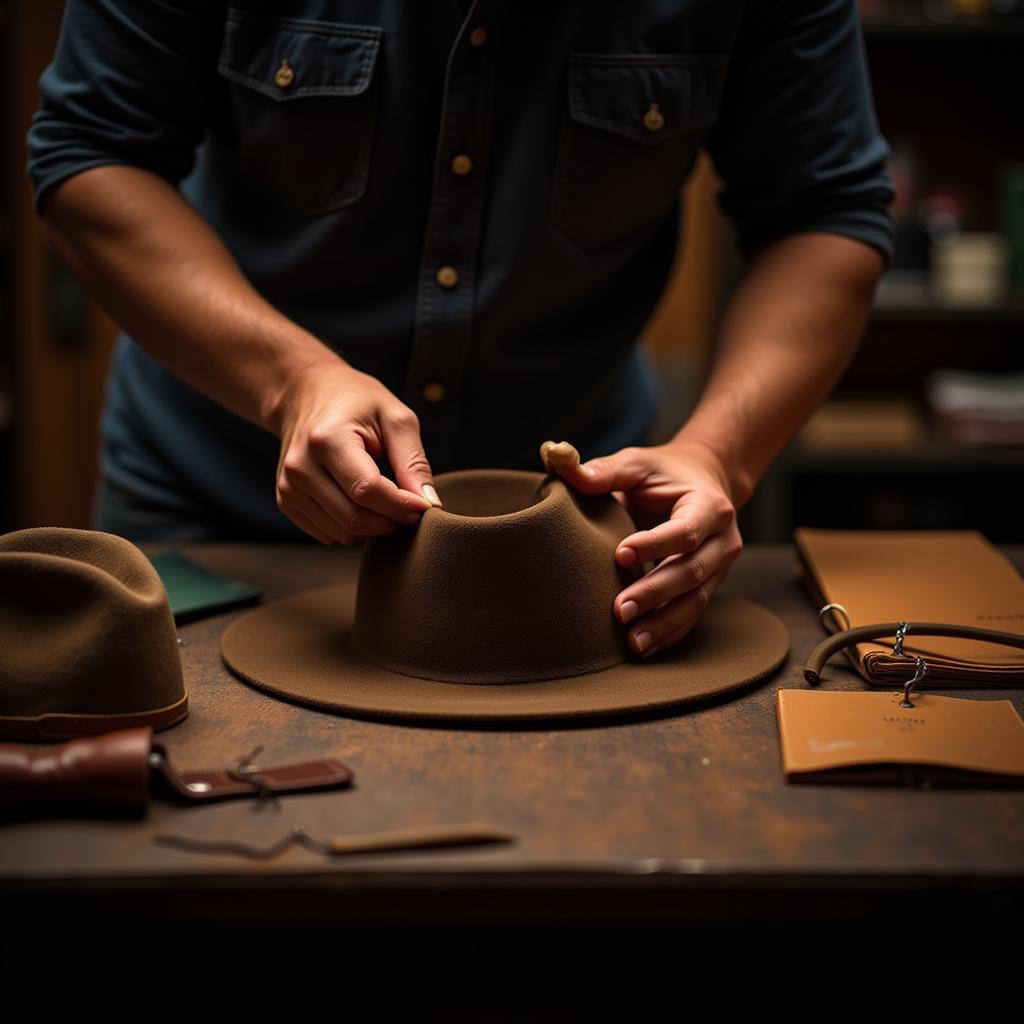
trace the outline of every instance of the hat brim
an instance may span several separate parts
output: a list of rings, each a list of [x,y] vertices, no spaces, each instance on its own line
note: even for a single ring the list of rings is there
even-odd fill
[[[789,634],[778,616],[750,600],[730,595],[715,595],[692,632],[678,644],[648,659],[637,658],[598,672],[529,683],[489,684],[454,683],[413,677],[390,671],[359,656],[351,647],[356,585],[352,583],[308,591],[266,604],[235,619],[222,635],[221,654],[228,667],[244,681],[283,699],[350,716],[395,719],[511,722],[550,718],[584,718],[667,708],[740,690],[776,671],[789,652]]]

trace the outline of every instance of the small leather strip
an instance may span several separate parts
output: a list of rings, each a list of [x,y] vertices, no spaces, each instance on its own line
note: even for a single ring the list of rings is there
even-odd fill
[[[51,740],[95,736],[117,730],[147,726],[155,732],[165,729],[188,717],[188,696],[187,691],[179,701],[165,707],[148,711],[95,715],[67,713],[48,713],[37,716],[0,716],[0,737],[18,740]]]
[[[264,768],[260,765],[248,766],[251,770],[241,772],[227,768],[179,771],[171,762],[165,748],[158,744],[153,744],[153,752],[159,756],[153,760],[153,770],[165,780],[174,795],[190,802],[207,802],[238,797],[251,797],[266,793],[273,795],[337,788],[350,785],[354,774],[345,764],[333,759],[322,759]]]

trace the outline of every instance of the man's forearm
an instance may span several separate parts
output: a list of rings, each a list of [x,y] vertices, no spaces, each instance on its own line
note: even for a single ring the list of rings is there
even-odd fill
[[[248,282],[220,239],[170,184],[145,170],[114,164],[85,171],[60,184],[45,200],[43,212],[53,247],[109,314],[164,366],[202,392],[247,419],[273,430],[277,402],[289,379],[317,361],[340,362],[340,358],[303,329],[274,309]]]
[[[746,502],[770,463],[835,385],[854,354],[862,336],[883,267],[881,254],[869,244],[835,234],[802,233],[788,236],[762,250],[747,268],[730,301],[722,323],[714,366],[698,405],[673,442],[697,443],[707,448],[724,469],[737,508]]]

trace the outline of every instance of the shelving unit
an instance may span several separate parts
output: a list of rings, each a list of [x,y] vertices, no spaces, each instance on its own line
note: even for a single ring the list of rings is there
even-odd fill
[[[788,540],[795,525],[892,529],[979,529],[994,542],[1019,542],[1024,534],[1024,520],[1011,485],[1024,476],[1024,449],[968,450],[952,446],[930,422],[924,399],[926,378],[937,369],[957,369],[999,373],[1024,373],[1024,293],[1012,293],[993,306],[951,306],[936,300],[925,279],[897,265],[883,281],[862,345],[833,397],[842,400],[904,398],[916,404],[925,425],[924,437],[899,451],[837,449],[826,453],[795,440],[776,462],[740,519],[747,540]],[[1024,134],[1020,129],[1024,87],[1020,56],[1024,35],[1024,17],[974,16],[933,22],[913,4],[864,5],[864,35],[880,129],[891,144],[911,138],[920,155],[926,185],[953,185],[970,198],[970,230],[995,230],[999,224],[998,176],[1001,165],[1024,162]]]
[[[910,2],[903,3],[862,4],[862,22],[866,39],[871,40],[923,41],[977,39],[989,42],[1007,42],[1018,46],[1024,38],[1024,16],[987,13],[953,16],[946,18],[929,16],[921,5]]]

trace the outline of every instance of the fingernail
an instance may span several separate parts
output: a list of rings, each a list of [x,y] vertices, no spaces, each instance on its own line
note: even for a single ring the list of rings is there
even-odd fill
[[[588,476],[591,476],[595,475],[595,470],[591,467],[584,464],[579,467],[582,473]]]
[[[652,636],[647,632],[642,632],[636,635],[635,642],[637,650],[642,653],[648,648],[652,640]]]
[[[420,521],[421,515],[420,513],[413,513],[407,517],[405,521],[406,525],[410,526],[414,526]]]
[[[645,658],[649,658],[661,649],[658,645],[655,645],[643,652],[642,657]]]
[[[422,495],[430,502],[432,506],[439,507],[443,507],[441,501],[435,488],[432,485],[428,484],[422,487]]]
[[[621,565],[628,567],[636,563],[637,559],[637,554],[632,548],[626,547],[618,548],[617,555],[618,559]]]
[[[622,623],[627,623],[637,615],[639,610],[637,602],[630,600],[626,600],[620,607],[620,614]]]

